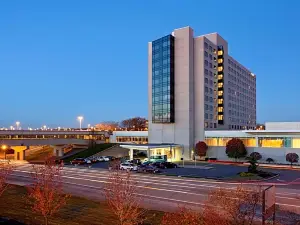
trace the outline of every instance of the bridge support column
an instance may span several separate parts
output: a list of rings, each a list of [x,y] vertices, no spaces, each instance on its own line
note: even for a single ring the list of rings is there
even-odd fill
[[[62,157],[64,155],[64,151],[63,147],[53,146],[53,155],[57,157]]]
[[[13,146],[12,148],[14,151],[14,160],[25,160],[25,150],[29,148],[26,146]]]
[[[129,153],[130,160],[133,160],[133,150],[134,149],[130,148]]]

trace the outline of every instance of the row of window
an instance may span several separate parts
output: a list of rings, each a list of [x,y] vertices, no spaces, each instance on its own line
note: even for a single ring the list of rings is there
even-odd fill
[[[233,61],[229,59],[228,60],[228,64],[232,66],[232,67],[236,69],[241,73],[244,75],[251,75],[251,72],[245,69],[244,69],[237,64]],[[253,77],[254,79],[256,78],[254,77]]]
[[[204,70],[205,75],[210,75],[208,76],[213,77],[213,74],[215,74],[211,71],[207,69]]]
[[[217,128],[217,124],[216,123],[212,123],[206,122],[204,123],[205,127],[206,128]]]
[[[205,77],[205,84],[208,84],[212,86],[214,85],[214,81]]]
[[[213,106],[211,105],[205,104],[205,110],[208,110],[213,111]]]
[[[205,86],[205,93],[208,93],[213,94],[213,89],[211,88],[209,88]]]
[[[229,81],[228,82],[228,86],[234,89],[235,89],[240,92],[243,93],[248,94],[244,96],[249,96],[255,98],[256,98],[256,89],[252,90],[254,91],[249,91],[249,87],[248,89],[240,87],[240,86],[236,84]]]
[[[212,63],[207,61],[206,59],[204,62],[204,65],[212,69],[216,69],[216,65],[212,64]]]
[[[213,119],[213,114],[211,114],[205,113],[205,119]]]
[[[214,98],[211,96],[209,96],[205,95],[205,101],[208,102],[213,102]]]
[[[116,142],[119,143],[125,143],[127,142],[141,144],[147,144],[148,142],[148,137],[137,137],[127,136],[124,136],[120,137],[116,137]]]
[[[235,82],[239,84],[244,81],[246,81],[244,82],[250,86],[255,87],[256,85],[256,84],[255,80],[251,80],[244,77],[240,77],[239,74],[236,76],[232,75],[234,74],[228,73],[228,76],[230,80]]]
[[[205,49],[209,49],[210,52],[214,54],[216,54],[216,49],[214,48],[206,42],[204,42],[204,47]]]
[[[251,98],[246,101],[244,100],[240,100],[243,98],[240,98],[234,95],[235,96],[230,95],[228,96],[229,100],[230,100],[236,103],[239,103],[240,105],[244,105],[249,107],[250,109],[251,106],[256,104],[256,103],[255,99],[253,99]]]
[[[256,120],[247,120],[235,118],[229,117],[229,121],[234,122],[232,123],[237,123],[247,125],[254,125],[256,124]]]

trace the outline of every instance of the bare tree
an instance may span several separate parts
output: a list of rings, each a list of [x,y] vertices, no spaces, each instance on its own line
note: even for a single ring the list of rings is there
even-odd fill
[[[136,196],[137,190],[136,182],[132,180],[130,172],[123,172],[119,170],[111,170],[108,180],[107,184],[105,186],[105,195],[107,203],[109,207],[112,212],[116,216],[118,220],[120,225],[134,225],[142,223],[146,219],[145,216],[146,210],[141,208],[141,198]]]
[[[203,219],[202,215],[201,213],[188,208],[184,206],[179,206],[177,210],[178,211],[165,213],[162,219],[161,225],[181,225],[185,224],[190,225],[205,225]]]
[[[228,190],[220,188],[210,194],[209,198],[204,210],[204,215],[205,221],[209,224],[208,220],[211,218],[217,219],[220,221],[219,225],[227,224],[234,225],[249,225],[253,224],[253,221],[259,206],[261,202],[261,192],[260,187],[250,189],[246,189],[239,185],[236,189],[229,192]],[[224,221],[221,223],[222,219]]]
[[[98,130],[113,131],[119,129],[120,127],[119,128],[119,123],[117,122],[111,121],[107,121],[109,122],[103,122],[95,125],[95,128]]]
[[[147,129],[147,120],[145,118],[139,117],[133,117],[135,118],[130,118],[122,121],[121,123],[122,127],[127,129],[128,130],[145,130],[146,127]]]
[[[56,165],[53,157],[49,157],[45,160],[45,164],[43,166],[39,165],[33,165],[33,172],[32,176],[34,181],[33,185],[28,187],[28,197],[29,201],[33,204],[32,209],[43,216],[45,225],[47,225],[50,217],[57,212],[60,208],[66,204],[66,201],[69,197],[69,195],[64,194],[63,191],[61,177],[62,179],[62,168],[63,168],[62,164]]]
[[[1,161],[0,166],[0,198],[9,185],[7,182],[8,177],[11,173],[13,168],[12,166],[6,163],[2,163]]]

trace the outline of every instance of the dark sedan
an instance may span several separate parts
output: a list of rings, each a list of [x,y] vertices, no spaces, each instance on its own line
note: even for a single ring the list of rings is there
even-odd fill
[[[156,167],[151,165],[145,164],[143,164],[139,166],[137,171],[139,172],[152,173],[158,173],[162,172]]]
[[[172,168],[177,168],[178,166],[177,164],[170,162],[156,162],[152,164],[151,165],[161,169]]]

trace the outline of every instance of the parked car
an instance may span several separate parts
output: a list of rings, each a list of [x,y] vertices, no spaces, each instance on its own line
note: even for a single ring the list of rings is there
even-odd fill
[[[161,171],[156,167],[149,164],[143,164],[138,167],[138,172],[142,172],[153,173],[160,173]]]
[[[110,158],[106,156],[102,156],[105,162],[106,161],[110,161]]]
[[[87,161],[83,158],[76,158],[70,162],[72,165],[83,165],[87,163]]]
[[[90,161],[92,162],[90,163],[94,163],[98,162],[98,160],[95,156],[93,159],[92,157]]]
[[[110,161],[117,159],[113,156],[107,156],[105,157],[109,158]]]
[[[104,161],[104,158],[101,156],[100,156],[96,158],[98,159],[97,160],[100,162]]]
[[[120,165],[120,169],[123,170],[130,170],[137,171],[138,167],[137,169],[137,166],[131,163],[121,163]]]
[[[176,168],[179,166],[177,164],[170,162],[164,162],[162,163],[161,164],[161,168]]]

